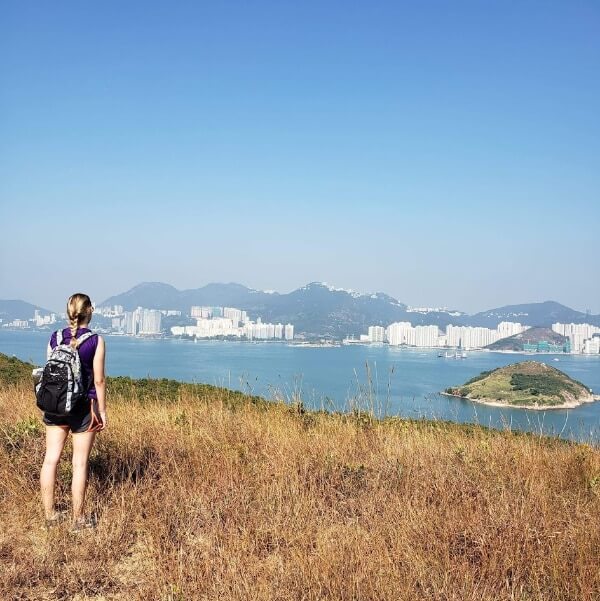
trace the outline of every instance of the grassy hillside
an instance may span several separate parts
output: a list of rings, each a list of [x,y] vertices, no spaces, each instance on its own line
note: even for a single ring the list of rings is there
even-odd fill
[[[463,386],[446,389],[446,393],[475,400],[505,403],[512,406],[552,408],[591,400],[591,393],[583,384],[571,378],[563,372],[543,363],[532,361],[525,361],[499,368],[483,373],[467,382]]]
[[[37,479],[43,455],[43,433],[28,381],[0,383],[0,599],[189,600],[255,599],[260,600],[530,600],[592,601],[600,587],[600,450],[590,447],[531,435],[496,432],[477,427],[393,419],[378,421],[365,414],[339,415],[304,412],[298,407],[266,403],[221,389],[117,380],[110,381],[110,427],[99,435],[91,458],[89,508],[100,516],[98,529],[73,537],[65,526],[45,533],[42,529]],[[69,508],[70,464],[63,461],[60,470],[59,505]]]

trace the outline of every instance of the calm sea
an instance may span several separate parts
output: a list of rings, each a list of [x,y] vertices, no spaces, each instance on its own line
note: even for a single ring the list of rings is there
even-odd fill
[[[508,428],[555,434],[588,442],[600,443],[600,401],[567,411],[559,410],[541,412],[490,407],[437,394],[449,386],[458,385],[481,372],[532,357],[527,355],[469,352],[467,358],[459,360],[439,358],[434,350],[392,348],[387,346],[345,346],[332,348],[298,347],[284,344],[210,341],[194,343],[180,340],[147,340],[113,336],[107,336],[107,374],[115,376],[170,378],[190,382],[202,382],[236,389],[273,399],[282,398],[289,401],[300,397],[308,407],[345,410],[358,406],[387,414],[477,423],[498,428]],[[49,333],[0,330],[0,352],[39,364],[43,362]],[[600,393],[600,356],[541,355],[536,358],[560,369]]]

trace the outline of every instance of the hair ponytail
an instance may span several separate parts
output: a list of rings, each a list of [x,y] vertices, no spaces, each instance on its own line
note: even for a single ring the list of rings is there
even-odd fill
[[[76,293],[69,298],[67,304],[67,315],[69,323],[69,327],[72,337],[70,342],[71,346],[75,348],[77,345],[77,331],[82,322],[91,320],[92,310],[92,304],[88,295],[80,293]]]

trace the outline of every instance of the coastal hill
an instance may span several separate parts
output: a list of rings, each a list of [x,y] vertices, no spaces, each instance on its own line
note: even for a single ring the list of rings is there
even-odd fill
[[[561,335],[549,328],[537,327],[532,327],[521,333],[497,341],[487,346],[487,349],[495,351],[508,351],[521,352],[525,350],[525,345],[534,345],[542,349],[545,345],[554,350],[560,349],[563,350],[569,342],[567,337]]]
[[[234,283],[224,284],[212,283],[200,288],[180,291],[166,284],[149,282],[140,284],[127,292],[107,299],[100,304],[104,306],[121,305],[128,311],[140,306],[159,309],[178,309],[187,313],[192,305],[232,306],[246,310],[252,319],[259,317],[268,322],[294,323],[297,332],[312,336],[337,338],[364,333],[370,325],[386,325],[406,318],[406,305],[383,293],[364,294],[336,288],[321,282],[313,282],[286,294],[256,290]]]
[[[39,310],[43,314],[50,314],[50,311],[39,306],[20,300],[0,300],[0,319],[4,321],[11,321],[16,319],[21,320],[26,320],[33,317],[35,310]]]
[[[572,309],[555,301],[543,301],[545,302],[510,305],[481,312],[473,315],[465,316],[461,325],[467,325],[494,328],[502,321],[518,322],[529,326],[548,327],[557,322],[564,323],[587,323],[600,326],[600,315],[592,315]]]
[[[513,321],[532,326],[549,327],[555,322],[600,324],[600,315],[588,315],[552,301],[506,306],[471,315],[451,310],[435,310],[423,312],[409,309],[406,304],[382,292],[364,293],[334,287],[322,282],[313,282],[289,293],[268,292],[252,289],[236,283],[223,284],[214,283],[195,289],[179,290],[170,285],[158,282],[147,282],[138,285],[128,291],[104,300],[101,306],[121,305],[127,310],[132,310],[139,306],[158,309],[177,309],[187,313],[192,305],[232,306],[246,310],[252,319],[261,316],[265,321],[294,323],[297,332],[311,335],[340,338],[349,335],[357,336],[366,333],[367,326],[376,325],[386,326],[395,321],[408,321],[415,325],[438,325],[441,329],[450,324],[480,326],[495,328],[502,321]]]
[[[559,370],[540,362],[532,361],[525,361],[481,373],[461,386],[446,389],[445,394],[493,405],[528,408],[529,409],[553,409],[572,408],[584,403],[593,401],[594,397],[590,389]]]
[[[222,388],[164,380],[108,379],[109,427],[98,436],[91,454],[87,509],[98,516],[98,528],[72,537],[68,523],[43,531],[37,478],[44,454],[44,430],[31,392],[30,365],[0,355],[0,599],[110,599],[114,601],[153,599],[257,599],[375,599],[383,601],[439,599],[594,601],[600,588],[597,551],[600,546],[600,451],[596,447],[531,434],[490,430],[480,426],[395,418],[378,420],[367,410],[344,414],[308,411],[299,403],[269,402]],[[70,511],[70,452],[68,447],[58,469],[57,508]]]

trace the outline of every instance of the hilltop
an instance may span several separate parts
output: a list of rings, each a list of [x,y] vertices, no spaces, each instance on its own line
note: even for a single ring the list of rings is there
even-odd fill
[[[541,350],[545,349],[552,350],[556,352],[563,352],[568,346],[569,342],[568,338],[557,333],[550,328],[538,327],[532,327],[523,332],[497,341],[487,346],[487,349],[495,351],[504,351],[521,352],[526,350],[526,345],[534,346]]]
[[[600,325],[600,315],[593,315],[578,311],[554,301],[543,301],[543,302],[509,305],[488,310],[465,317],[465,323],[460,325],[468,325],[494,328],[502,321],[510,321],[517,322],[531,326],[544,327],[550,327],[554,322],[569,323],[589,323],[593,325]]]
[[[7,321],[11,321],[16,319],[25,320],[32,318],[36,310],[38,310],[43,314],[50,314],[51,311],[42,307],[20,300],[0,300],[0,320]]]
[[[29,380],[30,365],[0,356],[0,599],[184,600],[277,599],[451,600],[514,601],[553,599],[564,601],[595,601],[600,582],[597,561],[600,544],[600,451],[593,447],[535,435],[488,430],[483,427],[422,420],[376,419],[366,410],[343,415],[307,411],[299,404],[277,403],[206,385],[185,385],[169,380],[109,379],[109,428],[99,435],[90,459],[89,510],[99,515],[98,529],[73,537],[66,526],[43,532],[37,479],[43,455],[43,432]],[[69,509],[70,466],[67,455],[59,468],[58,507]]]
[[[590,389],[561,371],[543,363],[532,361],[525,361],[481,373],[461,386],[446,389],[445,394],[494,405],[517,407],[540,410],[573,408],[583,403],[592,402],[594,397]]]

